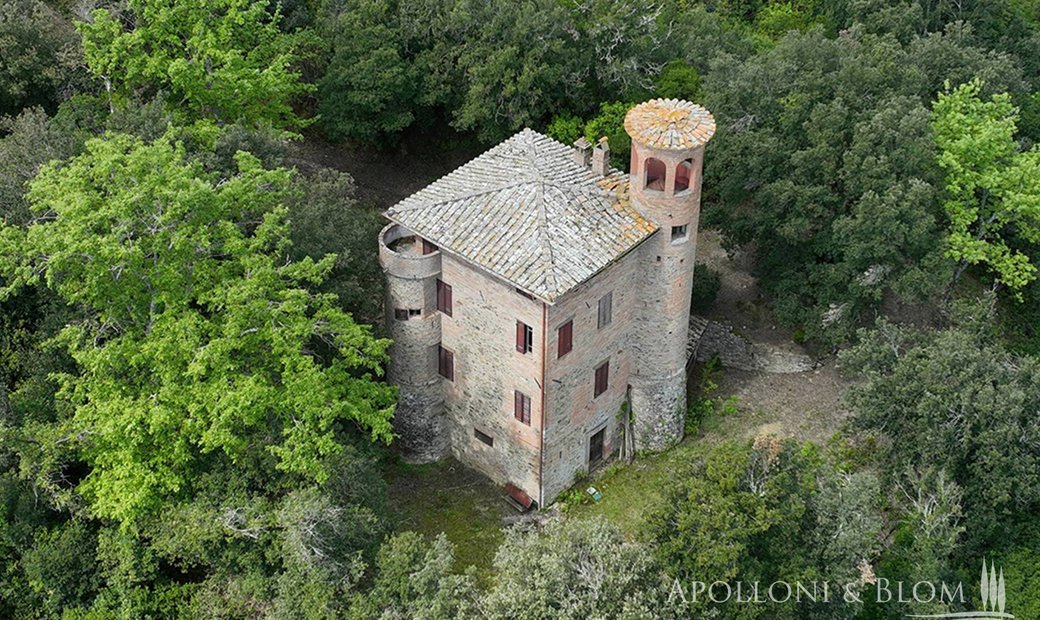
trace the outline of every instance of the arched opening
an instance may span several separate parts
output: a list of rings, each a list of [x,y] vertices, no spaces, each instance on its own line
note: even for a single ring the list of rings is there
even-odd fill
[[[689,189],[691,182],[693,165],[692,163],[692,159],[686,159],[677,166],[676,171],[674,190],[676,192],[680,192]]]
[[[663,162],[655,158],[648,158],[645,163],[645,183],[644,188],[652,190],[664,191],[665,186],[666,166]]]

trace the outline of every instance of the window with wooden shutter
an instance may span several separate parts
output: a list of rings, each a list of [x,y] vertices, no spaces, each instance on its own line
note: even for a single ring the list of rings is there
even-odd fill
[[[599,300],[598,309],[598,319],[597,326],[600,329],[611,323],[612,319],[612,292],[609,292]]]
[[[478,440],[487,445],[493,447],[494,442],[493,437],[475,428],[474,429],[474,435]]]
[[[606,391],[607,391],[609,383],[609,361],[602,364],[595,369],[594,397],[597,397]]]
[[[440,375],[451,381],[454,381],[454,360],[453,353],[441,346],[438,346],[438,370]]]
[[[561,326],[558,331],[558,358],[562,357],[571,351],[573,347],[573,321],[569,321]]]
[[[530,425],[531,421],[531,400],[529,396],[515,389],[514,394],[514,415],[517,420],[525,424]]]
[[[437,306],[437,310],[448,316],[452,316],[452,287],[438,279],[436,282]]]
[[[516,351],[523,353],[530,353],[533,349],[533,331],[531,327],[518,320],[516,323]]]

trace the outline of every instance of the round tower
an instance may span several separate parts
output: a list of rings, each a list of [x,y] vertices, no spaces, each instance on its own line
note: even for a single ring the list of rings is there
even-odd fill
[[[715,120],[704,107],[683,100],[655,99],[636,106],[626,115],[625,128],[631,139],[630,196],[633,204],[643,216],[655,222],[660,230],[641,245],[643,307],[638,322],[638,332],[634,338],[634,371],[631,377],[632,412],[637,449],[662,450],[682,439],[686,406],[686,371],[689,316],[699,214],[702,166],[705,146],[715,132]]]
[[[386,277],[385,322],[392,341],[388,380],[400,388],[394,420],[394,428],[399,437],[397,444],[404,460],[416,463],[432,462],[447,456],[450,449],[441,379],[438,374],[437,347],[441,340],[441,314],[434,311],[436,282],[441,272],[441,255],[438,249],[399,224],[390,224],[381,231],[379,238],[379,258]]]

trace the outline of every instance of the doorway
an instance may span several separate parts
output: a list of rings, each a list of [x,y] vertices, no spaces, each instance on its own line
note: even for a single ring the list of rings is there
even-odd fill
[[[605,426],[591,436],[589,442],[589,462],[590,466],[596,464],[603,458],[603,454],[605,431]]]

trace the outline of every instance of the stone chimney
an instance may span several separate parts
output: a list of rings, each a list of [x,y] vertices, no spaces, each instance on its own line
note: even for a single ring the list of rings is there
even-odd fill
[[[609,151],[608,138],[605,136],[599,139],[593,150],[591,167],[593,174],[600,176],[604,176],[608,174],[610,166],[609,157]]]
[[[589,167],[591,163],[592,145],[585,137],[580,137],[574,144],[575,154],[574,152],[575,161],[581,166],[585,168]]]

